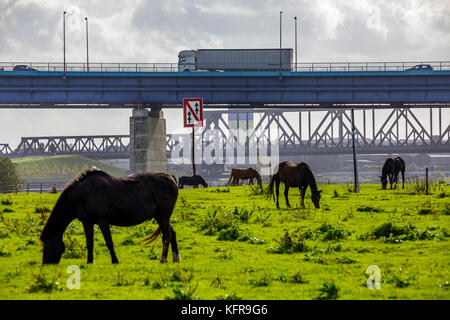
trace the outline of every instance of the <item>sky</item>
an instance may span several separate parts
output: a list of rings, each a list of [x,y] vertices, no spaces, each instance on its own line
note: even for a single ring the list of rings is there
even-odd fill
[[[66,30],[66,62],[84,62],[86,58],[85,17],[89,20],[89,62],[132,62],[136,63],[159,62],[177,63],[178,52],[186,49],[209,48],[278,48],[280,39],[280,11],[282,11],[282,35],[283,47],[294,48],[294,16],[298,16],[298,62],[369,61],[450,61],[450,0],[431,0],[426,2],[418,0],[377,1],[371,0],[218,0],[125,0],[0,0],[0,62],[63,62],[63,11],[67,11]],[[0,109],[0,142],[16,146],[24,136],[128,134],[131,110],[22,110]],[[168,133],[181,126],[181,110],[165,110]]]

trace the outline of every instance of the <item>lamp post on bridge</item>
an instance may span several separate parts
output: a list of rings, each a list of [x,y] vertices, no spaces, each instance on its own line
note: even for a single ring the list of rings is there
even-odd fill
[[[359,177],[357,159],[357,152],[356,147],[357,147],[355,139],[355,133],[354,114],[354,110],[352,107],[351,112],[352,132],[352,140],[353,154],[354,174],[354,190],[355,194],[360,192],[359,181]]]
[[[89,18],[85,17],[86,25],[86,52],[87,68],[88,73],[89,71],[89,57],[88,40],[88,19]]]
[[[66,19],[65,20],[66,15],[66,11],[64,11],[63,14],[63,62],[64,78],[66,75],[66,58],[65,41],[65,35]]]
[[[282,13],[284,12],[280,11],[280,71],[279,69],[280,73],[280,77],[281,77],[282,71]]]
[[[294,17],[295,25],[295,71],[297,71],[297,17]]]

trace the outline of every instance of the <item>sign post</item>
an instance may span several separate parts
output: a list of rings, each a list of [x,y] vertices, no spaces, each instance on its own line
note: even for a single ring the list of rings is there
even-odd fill
[[[195,142],[194,127],[203,127],[203,98],[183,98],[183,117],[184,127],[192,127],[192,157],[193,175],[196,175],[195,162]]]

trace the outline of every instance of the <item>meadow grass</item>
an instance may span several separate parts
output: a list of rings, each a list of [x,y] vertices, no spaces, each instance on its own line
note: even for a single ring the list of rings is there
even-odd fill
[[[65,233],[66,250],[59,265],[42,265],[42,247],[38,236],[59,194],[24,194],[0,196],[0,299],[248,299],[296,300],[301,299],[450,299],[449,245],[450,235],[450,198],[445,194],[416,195],[407,190],[381,190],[380,185],[361,185],[361,194],[353,194],[343,185],[324,185],[320,209],[314,209],[308,190],[305,200],[306,208],[299,208],[299,190],[290,189],[290,209],[286,208],[282,189],[279,211],[273,201],[254,193],[249,186],[225,188],[227,192],[220,192],[223,188],[180,189],[176,208],[171,220],[176,233],[182,262],[161,264],[159,260],[162,247],[160,238],[150,247],[143,247],[139,241],[157,227],[154,221],[127,228],[112,227],[112,235],[120,264],[113,266],[99,228],[95,228],[94,265],[86,264],[84,232],[80,221],[72,221]],[[66,272],[70,265],[77,265],[81,271],[81,290],[69,290],[66,283],[71,274]],[[366,269],[374,264],[380,268],[380,289],[368,289]]]

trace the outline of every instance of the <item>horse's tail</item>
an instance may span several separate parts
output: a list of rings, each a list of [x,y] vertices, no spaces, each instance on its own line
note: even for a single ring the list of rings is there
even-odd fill
[[[157,238],[161,233],[161,228],[158,226],[156,230],[149,236],[145,238],[140,240],[143,244],[145,246],[149,245],[150,244],[157,239]]]
[[[278,173],[277,173],[273,175],[272,176],[270,180],[268,196],[269,200],[270,198],[271,200],[272,196],[275,202],[275,198],[273,189],[276,179],[278,179]]]

